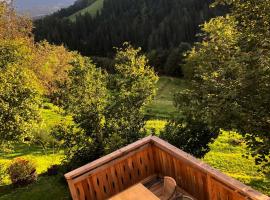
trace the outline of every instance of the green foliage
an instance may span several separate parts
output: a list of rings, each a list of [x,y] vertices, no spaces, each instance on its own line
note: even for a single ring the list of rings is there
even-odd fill
[[[161,133],[160,132],[164,130],[165,126],[167,123],[167,121],[163,120],[148,120],[147,122],[146,120],[145,129],[147,130],[147,134],[150,135],[150,134],[154,135],[158,135],[157,136]]]
[[[27,140],[28,141],[34,137],[44,140],[47,138],[41,137],[49,134],[41,134],[48,132],[42,123],[39,119],[39,108],[41,96],[45,94],[49,96],[54,100],[51,95],[58,91],[56,84],[65,82],[68,77],[66,71],[72,67],[68,63],[76,58],[76,53],[69,52],[62,46],[57,47],[46,42],[39,43],[35,43],[32,37],[32,24],[30,20],[21,16],[18,16],[8,4],[2,1],[0,4],[0,145],[10,142]]]
[[[6,40],[0,39],[0,69],[3,69],[9,67],[7,66],[26,64],[24,63],[29,62],[30,56],[28,56],[32,54],[31,50],[29,46],[25,44],[25,41],[20,39],[20,40],[13,41],[15,40]]]
[[[5,177],[7,172],[6,169],[6,168],[3,163],[0,163],[0,185],[3,184],[3,181]]]
[[[165,130],[161,132],[160,137],[175,146],[183,150],[184,151],[193,155],[196,157],[200,158],[204,157],[206,153],[210,152],[209,144],[214,141],[214,138],[218,137],[219,131],[217,128],[216,130],[212,129],[206,124],[204,122],[196,121],[192,119],[184,119],[186,120],[172,121],[171,121],[167,124],[166,125]]]
[[[56,151],[56,150],[52,148],[48,148],[44,149],[42,146],[34,144],[30,145],[27,145],[23,143],[17,143],[12,150],[13,151],[3,151],[3,149],[0,150],[0,163],[4,166],[3,170],[9,166],[15,158],[20,157],[25,158],[23,159],[31,160],[36,166],[37,174],[42,174],[46,172],[48,167],[52,166],[50,165],[60,164],[63,158],[64,158],[63,151]],[[11,183],[7,173],[8,172],[4,171],[3,184],[3,185],[7,185]],[[0,197],[1,195],[1,188],[0,190]]]
[[[216,139],[214,143],[210,144],[210,152],[206,154],[206,155],[203,159],[204,162],[226,174],[236,179],[269,196],[270,194],[270,179],[268,175],[264,174],[260,171],[261,166],[255,165],[253,158],[247,158],[242,155],[248,152],[247,146],[243,137],[239,134],[232,132],[222,131],[218,138]]]
[[[1,1],[0,4],[0,38],[5,40],[24,39],[26,43],[27,42],[30,42],[32,38],[31,36],[32,24],[30,19],[21,15],[17,15],[14,10],[15,9],[12,9],[9,1]]]
[[[189,54],[186,67],[189,72],[192,84],[190,89],[179,94],[176,99],[177,105],[184,115],[192,115],[192,117],[201,119],[210,126],[220,128],[226,130],[235,130],[244,135],[252,156],[254,156],[257,164],[262,163],[269,165],[269,158],[270,154],[269,147],[269,134],[270,128],[269,123],[270,77],[269,69],[270,65],[269,27],[270,13],[269,1],[257,1],[251,0],[243,1],[237,0],[231,2],[231,14],[226,17],[219,17],[212,20],[203,26],[204,36],[205,40],[197,44],[193,50]]]
[[[147,64],[147,60],[145,56],[139,54],[140,50],[132,48],[129,44],[125,44],[124,48],[118,49],[115,59],[115,74],[109,76],[105,74],[99,69],[89,60],[79,57],[76,63],[72,63],[73,67],[69,73],[69,79],[62,88],[63,104],[72,115],[76,125],[67,125],[65,124],[54,127],[53,134],[63,145],[66,150],[67,160],[73,163],[79,164],[88,162],[102,155],[113,151],[125,145],[133,142],[144,136],[143,126],[145,125],[143,107],[152,99],[155,92],[157,77],[152,69]]]
[[[54,127],[51,134],[57,139],[61,146],[65,151],[65,155],[64,164],[67,164],[69,168],[73,169],[77,167],[81,166],[86,163],[90,162],[102,155],[102,150],[99,144],[95,142],[96,140],[91,138],[90,136],[85,133],[82,129],[78,128],[74,125],[67,124],[62,122]]]
[[[177,110],[174,105],[174,100],[173,102],[175,92],[180,90],[186,89],[187,85],[185,81],[181,79],[163,76],[161,76],[158,81],[156,85],[157,89],[156,95],[153,100],[152,102],[145,106],[144,112],[146,117],[148,118],[155,119],[171,119],[172,117],[178,113]]]
[[[29,68],[33,71],[37,78],[40,86],[43,90],[43,92],[47,97],[51,99],[51,101],[57,104],[57,96],[55,96],[59,89],[58,87],[59,83],[65,82],[68,77],[68,73],[67,75],[68,70],[72,67],[70,64],[72,62],[76,59],[76,53],[68,51],[64,46],[58,46],[52,45],[45,41],[39,43],[35,43],[32,51],[34,51],[33,59]]]
[[[69,163],[70,167],[76,167],[95,159],[104,153],[103,145],[104,139],[104,129],[105,117],[104,115],[107,104],[107,93],[106,82],[107,84],[106,75],[100,71],[102,70],[97,69],[93,63],[89,60],[78,56],[77,60],[70,64],[73,66],[69,73],[69,79],[64,83],[60,96],[62,99],[62,103],[68,112],[73,115],[74,122],[76,122],[76,125],[71,125],[66,123],[62,123],[54,127],[51,134],[59,141],[63,148],[65,148],[66,160]]]
[[[166,60],[166,62],[164,66],[164,70],[165,74],[172,76],[181,77],[183,76],[182,67],[184,59],[184,53],[189,50],[191,49],[191,45],[188,43],[181,43],[178,48],[175,48],[171,50]]]
[[[124,48],[118,49],[115,59],[115,74],[111,76],[109,81],[110,99],[110,104],[106,110],[105,128],[107,133],[109,134],[108,141],[106,146],[107,152],[113,151],[126,144],[132,143],[142,137],[142,130],[145,125],[143,108],[150,102],[155,94],[156,88],[156,83],[158,79],[153,70],[147,63],[147,59],[144,55],[140,55],[140,49],[134,49],[128,44],[124,44]],[[121,138],[122,142],[118,142]]]
[[[37,179],[36,168],[35,166],[31,161],[20,158],[16,158],[11,164],[8,168],[8,173],[12,182],[15,186],[24,186],[34,182]]]
[[[35,76],[27,68],[28,61],[29,47],[23,43],[19,41],[8,40],[4,41],[0,40],[1,47],[0,56],[1,63],[0,70],[0,133],[1,143],[9,141],[20,140],[24,139],[29,133],[31,126],[38,118],[39,92],[35,80]]]

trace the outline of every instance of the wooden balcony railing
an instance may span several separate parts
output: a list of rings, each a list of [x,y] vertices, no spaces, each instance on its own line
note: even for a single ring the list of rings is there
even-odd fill
[[[66,174],[65,174],[73,200],[102,200],[110,197],[143,180],[152,175],[167,176],[173,177],[176,181],[178,186],[199,200],[244,200],[248,199],[255,200],[270,200],[270,198],[258,192],[234,179],[227,176],[200,161],[166,142],[154,136],[149,136],[114,152],[86,165]]]

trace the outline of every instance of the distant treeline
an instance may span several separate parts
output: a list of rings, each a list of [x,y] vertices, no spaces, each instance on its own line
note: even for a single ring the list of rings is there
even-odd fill
[[[181,54],[189,48],[193,42],[200,40],[196,35],[199,31],[199,25],[215,16],[225,14],[226,8],[210,8],[211,0],[105,0],[102,11],[97,13],[94,18],[90,14],[78,15],[76,21],[72,22],[67,16],[77,12],[79,9],[91,4],[93,0],[83,0],[75,3],[72,7],[65,9],[45,18],[36,21],[34,33],[37,41],[45,39],[54,44],[63,44],[72,50],[77,50],[84,55],[100,57],[112,57],[114,51],[113,47],[119,47],[123,42],[128,41],[135,46],[142,47],[143,51],[147,52],[150,62],[159,73],[164,73],[170,75],[181,75],[181,70],[179,66],[182,62],[182,58]],[[104,59],[96,59],[100,61]]]
[[[76,0],[74,4],[66,8],[63,8],[57,12],[56,12],[50,16],[57,18],[61,18],[68,17],[73,14],[90,5],[97,0]]]

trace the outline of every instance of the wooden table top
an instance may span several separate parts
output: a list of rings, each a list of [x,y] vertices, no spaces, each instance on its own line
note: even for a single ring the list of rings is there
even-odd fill
[[[112,200],[158,200],[160,199],[151,192],[151,191],[146,188],[143,184],[139,183],[129,188],[118,194],[109,199]]]

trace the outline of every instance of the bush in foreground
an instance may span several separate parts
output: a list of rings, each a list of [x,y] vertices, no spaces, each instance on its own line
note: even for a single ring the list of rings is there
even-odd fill
[[[5,168],[4,164],[0,163],[0,186],[3,182],[3,180],[5,176],[6,172],[6,168]]]
[[[213,129],[203,122],[188,118],[184,120],[172,120],[166,125],[165,130],[161,132],[160,137],[168,142],[184,151],[189,153],[198,158],[204,157],[210,150],[209,144],[213,142],[215,138],[219,135],[219,129]]]
[[[8,173],[12,182],[15,186],[23,186],[27,185],[36,181],[37,179],[36,167],[35,167],[34,163],[28,160],[20,158],[16,158],[11,164],[8,168]]]

